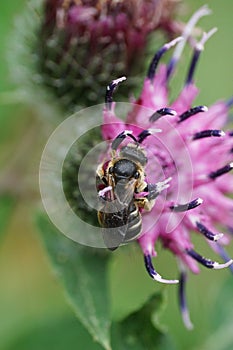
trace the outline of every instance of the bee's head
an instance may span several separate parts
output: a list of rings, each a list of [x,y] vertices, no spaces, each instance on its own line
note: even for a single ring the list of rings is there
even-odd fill
[[[122,158],[118,160],[117,160],[112,167],[109,168],[109,173],[113,175],[115,179],[115,180],[117,184],[120,180],[121,183],[126,182],[127,182],[132,179],[138,179],[140,175],[138,171],[138,168],[135,162],[126,158]]]

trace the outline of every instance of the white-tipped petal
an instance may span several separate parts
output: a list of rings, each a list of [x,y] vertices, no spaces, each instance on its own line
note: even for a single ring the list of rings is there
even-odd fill
[[[179,280],[170,280],[162,278],[162,276],[157,273],[158,274],[153,275],[153,279],[161,283],[168,284],[175,284],[179,283]]]
[[[181,56],[182,53],[185,45],[193,30],[200,18],[210,14],[212,12],[211,11],[206,4],[200,8],[200,9],[196,11],[190,19],[186,26],[182,35],[183,39],[176,47],[174,51],[173,58],[176,61],[178,61]]]
[[[208,107],[204,105],[203,105],[200,111],[203,112],[207,112],[208,111]]]
[[[216,34],[217,28],[215,27],[210,30],[210,31],[206,33],[207,32],[204,32],[202,37],[201,39],[195,46],[199,51],[203,51],[204,50],[204,46],[207,41],[215,32]]]
[[[114,80],[113,81],[112,83],[117,85],[122,82],[126,80],[127,78],[124,76],[123,76],[119,78]]]
[[[222,238],[224,235],[223,233],[217,233],[219,234],[215,234],[214,239],[215,242]]]
[[[156,133],[161,133],[162,131],[162,129],[157,129],[151,128],[147,130],[149,131],[148,132],[152,135]]]
[[[216,262],[214,262],[213,267],[213,269],[221,269],[229,267],[233,262],[233,261],[231,258],[228,262],[221,264],[220,264]]]
[[[189,313],[187,309],[183,310],[182,311],[182,318],[185,326],[188,330],[192,330],[194,328],[192,323],[190,317]]]
[[[180,36],[176,38],[169,42],[164,45],[164,47],[168,50],[180,42],[184,40],[183,36]]]

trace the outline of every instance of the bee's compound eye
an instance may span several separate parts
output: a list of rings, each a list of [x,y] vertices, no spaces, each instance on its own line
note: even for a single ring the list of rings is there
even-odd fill
[[[110,175],[111,174],[113,173],[113,167],[110,167],[108,171]]]
[[[138,171],[136,171],[134,175],[134,178],[137,179],[138,179],[140,175]]]

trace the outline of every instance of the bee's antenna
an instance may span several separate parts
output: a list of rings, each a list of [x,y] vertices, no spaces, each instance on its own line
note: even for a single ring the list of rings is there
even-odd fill
[[[126,80],[126,77],[124,76],[122,77],[121,77],[112,81],[107,87],[106,89],[105,102],[106,108],[109,110],[111,110],[113,99],[113,94],[116,88],[119,84],[120,83]]]

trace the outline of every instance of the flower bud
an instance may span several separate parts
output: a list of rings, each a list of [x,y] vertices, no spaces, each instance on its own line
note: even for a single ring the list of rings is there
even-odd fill
[[[105,87],[112,78],[126,74],[128,78],[126,89],[130,93],[138,84],[139,76],[143,71],[147,43],[150,33],[158,29],[170,37],[178,30],[178,26],[174,20],[174,15],[176,11],[178,0],[136,0],[121,0],[117,1],[105,0],[46,0],[42,2],[33,0],[27,14],[20,25],[25,28],[18,28],[14,48],[23,44],[15,53],[11,68],[13,78],[22,86],[27,86],[26,94],[30,94],[39,88],[43,90],[43,94],[48,101],[48,95],[55,99],[52,102],[68,114],[77,110],[79,106],[89,106],[103,101]],[[35,96],[29,98],[33,104]],[[126,96],[123,90],[122,96]],[[38,103],[44,103],[44,99]],[[27,85],[23,80],[27,80]]]

